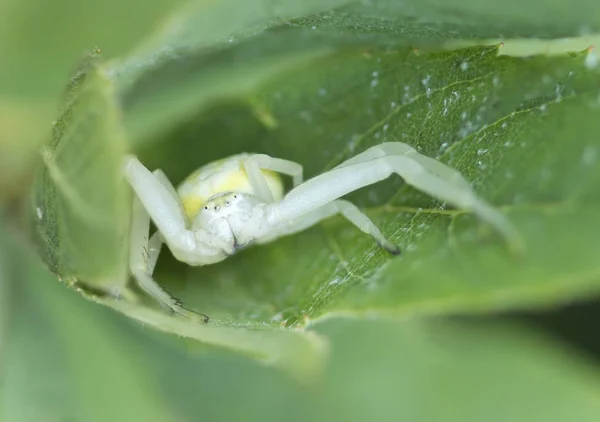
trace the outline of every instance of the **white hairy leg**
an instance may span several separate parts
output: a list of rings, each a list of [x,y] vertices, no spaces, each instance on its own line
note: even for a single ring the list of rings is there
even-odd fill
[[[201,265],[210,264],[222,260],[223,253],[231,254],[233,250],[231,239],[202,230],[190,230],[187,226],[187,221],[178,197],[172,196],[170,189],[166,188],[160,180],[134,157],[129,155],[125,162],[125,175],[132,188],[161,234],[162,240],[166,243],[177,259],[192,265]]]
[[[409,157],[413,159],[422,165],[424,169],[437,176],[448,181],[471,190],[471,186],[461,173],[451,168],[437,160],[423,155],[419,153],[409,145],[399,142],[387,142],[371,147],[362,153],[343,162],[334,168],[338,168],[353,164],[370,161],[377,158],[394,155],[401,155]]]
[[[336,200],[304,215],[292,220],[280,230],[268,238],[260,239],[260,243],[266,243],[278,237],[290,235],[304,230],[320,222],[337,214],[341,214],[363,232],[372,236],[379,245],[390,253],[396,255],[400,253],[398,246],[387,240],[381,232],[369,218],[354,204],[346,200]]]
[[[265,154],[255,154],[244,160],[243,164],[251,184],[262,199],[269,203],[275,202],[262,171],[260,170],[269,170],[291,176],[293,179],[293,186],[295,187],[303,182],[303,169],[302,165],[292,161],[272,157]]]
[[[147,249],[148,254],[146,266],[147,268],[147,274],[151,276],[153,273],[158,259],[160,254],[163,242],[158,231],[149,238]]]
[[[374,147],[331,170],[307,181],[289,192],[279,204],[273,204],[269,206],[279,221],[295,219],[320,208],[330,202],[358,189],[385,179],[394,173],[400,175],[407,183],[432,196],[458,208],[471,211],[497,229],[507,240],[511,248],[516,252],[520,252],[524,246],[520,235],[506,217],[477,196],[462,177],[455,177],[452,168],[448,171],[437,165],[433,166],[422,156],[408,150],[402,155],[390,155],[382,148]]]
[[[414,148],[404,143],[398,142],[387,142],[371,147],[359,154],[346,160],[334,167],[335,168],[339,168],[363,162],[390,155],[404,155],[410,153],[417,152]]]
[[[170,247],[183,252],[188,252],[194,250],[195,242],[193,232],[187,229],[185,216],[178,200],[173,197],[169,189],[153,174],[133,156],[126,157],[124,173],[129,183],[145,209]]]
[[[132,274],[141,288],[154,298],[163,306],[188,317],[202,316],[203,320],[207,321],[207,317],[188,310],[182,307],[180,302],[164,291],[151,277],[159,255],[161,246],[164,238],[167,244],[177,258],[194,265],[217,262],[227,255],[224,250],[229,251],[232,247],[231,242],[218,236],[213,235],[202,230],[194,232],[187,229],[187,223],[182,206],[174,189],[162,172],[158,171],[153,174],[134,157],[127,157],[125,163],[125,175],[134,191],[130,240],[130,268]],[[148,241],[151,218],[159,230]]]
[[[180,214],[183,215],[187,224],[187,220],[183,206],[183,205],[175,188],[170,181],[163,171],[159,169],[155,169],[152,173],[156,178],[165,188],[169,193],[174,202],[178,205]]]
[[[134,196],[132,207],[132,216],[130,238],[130,254],[129,261],[131,273],[134,278],[141,289],[156,300],[162,306],[176,313],[189,317],[195,317],[196,314],[182,307],[181,303],[176,299],[171,296],[158,285],[151,276],[160,250],[160,238],[157,234],[153,235],[150,242],[148,242],[150,223],[150,217],[146,211],[138,198]],[[203,320],[207,322],[207,317],[200,314]],[[158,241],[158,249],[156,244]]]
[[[163,242],[159,232],[157,231],[149,239],[147,247],[147,264],[146,262],[147,269],[146,273],[150,276],[152,276],[155,267],[160,254]],[[183,206],[180,201],[175,189],[167,177],[162,170],[157,169],[152,172],[155,176],[169,192],[176,202],[180,204],[181,213],[184,214]]]

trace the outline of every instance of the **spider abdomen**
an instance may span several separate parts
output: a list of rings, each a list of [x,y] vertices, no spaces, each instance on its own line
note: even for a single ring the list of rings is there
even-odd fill
[[[219,194],[231,192],[244,193],[252,195],[256,195],[243,166],[243,160],[253,154],[243,153],[231,156],[224,159],[214,161],[204,165],[189,175],[177,188],[178,193],[189,221],[193,222],[211,197]],[[279,175],[275,172],[267,170],[261,170],[273,195],[274,201],[279,201],[283,197],[284,191],[283,183]]]

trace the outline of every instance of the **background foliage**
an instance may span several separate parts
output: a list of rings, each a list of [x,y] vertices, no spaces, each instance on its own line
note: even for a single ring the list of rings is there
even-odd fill
[[[67,0],[52,3],[8,0],[0,6],[0,196],[3,215],[0,234],[0,421],[81,420],[345,420],[596,420],[600,405],[596,331],[586,329],[599,316],[595,306],[567,306],[573,302],[596,300],[600,285],[596,243],[600,233],[600,126],[600,65],[591,44],[598,41],[600,6],[589,0],[568,3],[548,0],[520,1],[278,1],[106,2],[89,4]],[[123,152],[134,152],[149,168],[162,168],[176,183],[202,163],[244,150],[262,152],[303,162],[308,178],[375,144],[401,140],[463,172],[478,192],[508,215],[525,237],[528,249],[521,258],[510,255],[501,239],[475,218],[410,189],[398,177],[350,195],[405,253],[392,259],[339,217],[303,233],[247,251],[219,265],[189,269],[163,253],[155,278],[188,306],[211,315],[211,324],[201,325],[166,314],[128,284],[124,238],[128,222],[128,190],[118,172]],[[117,300],[105,294],[115,288],[134,300]]]

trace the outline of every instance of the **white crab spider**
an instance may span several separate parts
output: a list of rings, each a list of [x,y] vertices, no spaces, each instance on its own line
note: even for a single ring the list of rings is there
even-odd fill
[[[127,156],[124,165],[125,175],[134,192],[130,246],[130,269],[139,286],[165,307],[175,312],[190,316],[190,312],[161,288],[151,277],[163,242],[167,245],[177,259],[193,266],[207,265],[221,261],[252,243],[263,244],[284,236],[301,231],[335,214],[341,214],[362,231],[372,236],[377,243],[393,255],[399,253],[398,247],[387,240],[369,218],[350,202],[339,198],[358,189],[385,179],[395,172],[409,184],[426,193],[455,207],[470,211],[489,223],[503,235],[513,249],[521,249],[522,243],[520,235],[506,217],[475,194],[461,174],[436,160],[422,155],[408,145],[398,142],[392,142],[374,146],[328,171],[303,183],[301,164],[261,154],[240,154],[205,165],[188,177],[176,190],[161,170],[150,171],[133,156]],[[294,188],[285,195],[278,172],[292,177]],[[148,240],[150,217],[159,230]]]

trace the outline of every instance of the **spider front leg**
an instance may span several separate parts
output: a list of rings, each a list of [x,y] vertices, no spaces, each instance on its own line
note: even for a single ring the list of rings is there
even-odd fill
[[[293,161],[272,157],[265,154],[254,154],[244,160],[243,165],[250,182],[260,198],[269,203],[275,202],[273,196],[262,170],[269,170],[291,176],[293,180],[293,187],[297,186],[303,182],[303,166]]]
[[[357,206],[346,200],[336,200],[328,204],[295,219],[287,222],[278,230],[265,237],[261,238],[260,243],[266,243],[278,237],[290,235],[304,230],[320,222],[337,214],[340,214],[362,231],[370,236],[384,249],[391,254],[395,255],[399,255],[401,251],[399,247],[388,240],[375,225]]]
[[[162,246],[163,242],[159,232],[157,231],[149,239],[147,247],[147,260],[146,264],[147,268],[147,274],[151,276],[153,274]],[[180,212],[185,215],[185,212],[175,189],[162,170],[158,169],[152,172],[156,178],[170,193],[173,198],[180,206]],[[138,199],[138,205],[141,206],[141,204]]]
[[[132,217],[130,237],[130,254],[129,262],[131,274],[141,289],[160,303],[160,305],[176,313],[189,316],[191,312],[182,307],[180,302],[171,296],[158,285],[152,277],[153,270],[159,255],[161,242],[159,236],[155,234],[148,240],[150,224],[150,218],[137,197],[133,199],[132,209]]]
[[[372,147],[360,154],[343,162],[334,168],[340,168],[349,165],[370,161],[374,159],[395,155],[406,156],[411,158],[419,163],[429,172],[436,176],[452,183],[466,189],[471,190],[469,182],[457,171],[449,167],[437,160],[418,153],[415,149],[408,145],[400,142],[386,142]]]
[[[423,156],[407,145],[400,143],[387,143],[369,149],[327,172],[307,181],[289,192],[281,203],[272,205],[275,218],[282,222],[295,219],[308,214],[353,191],[385,179],[394,173],[400,175],[407,183],[428,194],[461,209],[469,210],[490,224],[504,236],[513,252],[521,252],[524,247],[523,239],[507,218],[476,195],[460,173],[431,158]]]
[[[152,278],[152,274],[157,261],[162,243],[161,234],[165,236],[168,246],[177,254],[191,254],[199,248],[194,233],[186,229],[186,220],[180,202],[168,180],[160,171],[152,173],[148,170],[134,157],[128,157],[125,162],[125,175],[134,191],[130,237],[130,270],[139,287],[154,298],[164,307],[174,312],[194,319],[197,315],[201,316],[204,322],[208,321],[208,316],[185,309],[178,300],[172,297],[159,286]],[[148,240],[151,216],[159,230]],[[202,250],[218,254],[223,253],[209,246]]]

